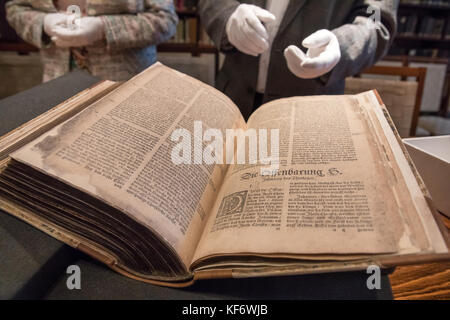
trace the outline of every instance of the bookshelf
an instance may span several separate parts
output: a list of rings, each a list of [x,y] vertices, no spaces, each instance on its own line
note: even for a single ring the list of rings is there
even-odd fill
[[[198,57],[203,54],[214,54],[214,66],[215,74],[217,74],[219,69],[219,50],[217,49],[209,38],[202,26],[200,18],[196,8],[197,0],[176,0],[175,3],[177,14],[179,18],[179,22],[175,36],[169,41],[158,46],[158,52],[185,53],[189,53],[194,57]]]
[[[404,66],[408,66],[410,62],[419,61],[425,63],[441,63],[445,61],[447,65],[446,83],[444,89],[440,111],[436,115],[448,117],[448,105],[450,97],[450,69],[449,65],[450,51],[450,0],[401,0],[399,5],[398,14],[398,30],[387,60],[395,60],[402,61]]]
[[[447,50],[450,50],[450,39],[430,39],[414,37],[408,37],[400,35],[396,37],[395,42],[396,45],[406,50],[411,50],[419,48],[429,48],[433,49],[435,48]]]
[[[394,48],[404,50],[404,54],[412,55],[448,57],[450,46],[450,1],[414,0],[400,1],[398,13],[398,25],[397,36],[394,42]],[[411,54],[410,50],[415,50],[420,52]]]
[[[440,10],[444,9],[445,10],[450,8],[450,4],[446,1],[401,1],[400,3],[400,7],[405,10],[409,9],[413,10],[417,10],[417,9],[429,11],[436,10]]]

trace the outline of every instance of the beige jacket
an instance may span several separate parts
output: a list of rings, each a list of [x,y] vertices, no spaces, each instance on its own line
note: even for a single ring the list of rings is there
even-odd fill
[[[23,39],[41,49],[41,54],[44,70],[44,82],[69,72],[70,68],[71,54],[79,61],[94,75],[102,79],[121,81],[126,80],[152,64],[156,61],[156,45],[167,40],[175,33],[178,20],[172,0],[119,0],[115,1],[97,0],[86,0],[86,14],[92,16],[101,16],[105,26],[106,39],[103,43],[81,49],[72,49],[58,48],[53,44],[43,30],[44,15],[58,11],[52,0],[13,0],[6,3],[7,20]]]

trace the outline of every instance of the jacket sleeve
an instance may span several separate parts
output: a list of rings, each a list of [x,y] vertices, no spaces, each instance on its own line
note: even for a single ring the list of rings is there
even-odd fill
[[[341,60],[333,70],[321,80],[326,85],[330,84],[356,74],[364,69],[373,65],[386,54],[393,40],[396,31],[398,0],[358,0],[355,4],[349,17],[349,23],[337,28],[331,31],[337,36],[339,41],[341,50]],[[379,9],[380,16],[380,21],[376,23],[372,16],[374,13],[373,8]]]
[[[199,0],[198,5],[199,13],[202,24],[210,37],[219,50],[225,51],[234,49],[233,47],[229,42],[225,30],[228,19],[240,4],[237,0],[224,0],[220,1],[214,0]]]
[[[39,48],[43,48],[50,44],[50,39],[43,30],[43,22],[46,14],[56,10],[52,7],[48,6],[48,12],[35,10],[32,6],[30,0],[13,0],[6,3],[6,18],[9,23],[23,40]]]
[[[133,15],[129,14],[111,15],[107,15],[101,16],[105,26],[105,36],[108,49],[113,50],[119,50],[129,48],[145,47],[153,45],[157,45],[167,40],[173,36],[176,30],[176,26],[178,22],[178,18],[174,8],[173,0],[145,0],[145,12]]]

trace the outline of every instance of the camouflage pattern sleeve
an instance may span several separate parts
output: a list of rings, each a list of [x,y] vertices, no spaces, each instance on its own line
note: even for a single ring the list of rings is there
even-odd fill
[[[50,39],[45,34],[43,30],[43,24],[44,18],[47,12],[35,10],[30,0],[13,0],[6,3],[6,7],[7,19],[9,23],[15,30],[20,37],[27,42],[32,44],[39,48],[43,48],[50,44]],[[52,6],[47,6],[48,12],[52,12]],[[41,1],[33,1],[37,3]]]
[[[140,47],[145,47],[159,44],[167,40],[173,36],[176,31],[176,27],[178,20],[172,0],[145,0],[145,11],[134,15],[127,14],[113,15],[107,15],[101,16],[105,25],[105,33],[108,50],[117,50]]]

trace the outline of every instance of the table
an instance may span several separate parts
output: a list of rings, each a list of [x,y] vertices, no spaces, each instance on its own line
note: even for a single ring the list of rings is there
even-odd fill
[[[450,300],[450,262],[442,262],[440,263],[436,263],[413,266],[398,267],[393,274],[389,276],[392,285],[392,289],[395,299],[410,300],[421,299],[443,299]],[[449,231],[450,231],[450,219],[443,216],[442,217]]]
[[[275,277],[251,279],[230,279],[201,281],[188,288],[182,289],[174,289],[155,286],[143,283],[121,276],[103,265],[0,210],[0,299],[7,299],[393,299],[388,274],[382,274],[381,290],[368,290],[366,284],[368,275],[364,272],[351,272],[289,277]],[[0,135],[5,134],[84,89],[96,83],[98,79],[82,71],[75,71],[59,78],[8,98],[0,100]],[[67,274],[67,266],[77,264],[81,270],[81,290],[68,290],[66,286]]]

